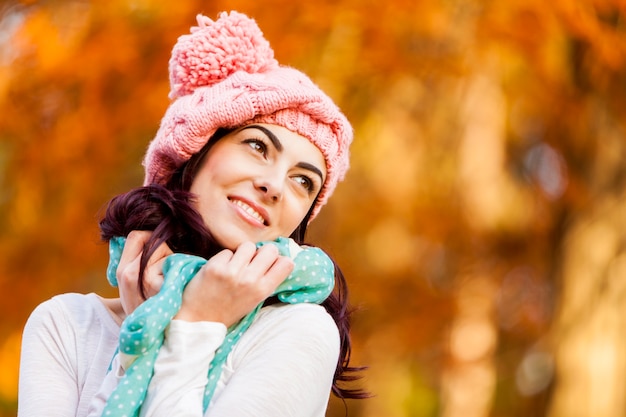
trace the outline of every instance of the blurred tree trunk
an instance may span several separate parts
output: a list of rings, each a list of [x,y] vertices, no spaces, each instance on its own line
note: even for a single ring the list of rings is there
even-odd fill
[[[595,23],[605,38],[586,39],[582,36],[573,36],[571,43],[572,80],[576,90],[574,99],[586,111],[584,115],[574,112],[568,119],[567,125],[561,126],[561,134],[579,147],[570,146],[574,170],[584,190],[585,201],[574,206],[566,220],[560,258],[557,262],[560,288],[558,306],[550,336],[555,355],[556,381],[548,414],[552,417],[597,417],[626,415],[626,258],[626,127],[624,123],[626,72],[626,57],[623,44],[610,47],[611,54],[603,53],[613,43],[608,36],[624,35],[624,9],[608,3],[595,9]]]
[[[592,209],[577,216],[565,237],[563,253],[561,302],[551,335],[554,342],[557,381],[549,411],[549,417],[585,417],[622,416],[626,414],[626,338],[626,259],[626,195],[621,191],[621,195],[609,194],[596,201]]]

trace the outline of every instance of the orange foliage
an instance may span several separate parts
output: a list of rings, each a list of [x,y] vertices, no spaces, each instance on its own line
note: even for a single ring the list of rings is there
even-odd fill
[[[107,253],[98,240],[97,215],[110,197],[142,183],[141,157],[167,105],[167,63],[172,44],[195,23],[196,12],[215,17],[218,11],[236,9],[256,18],[281,62],[304,70],[334,97],[353,122],[356,134],[350,175],[312,226],[310,240],[329,250],[350,280],[353,302],[361,307],[354,322],[355,362],[371,365],[367,387],[383,395],[365,402],[350,402],[350,415],[389,417],[411,415],[473,415],[516,416],[547,415],[557,380],[551,366],[559,340],[550,330],[559,324],[560,295],[569,281],[560,273],[569,253],[566,238],[574,222],[594,211],[594,202],[611,200],[623,205],[626,96],[626,8],[620,0],[491,1],[325,0],[313,2],[239,0],[206,2],[195,0],[163,1],[47,2],[10,0],[0,5],[0,254],[0,313],[4,318],[0,343],[0,365],[16,364],[18,335],[30,311],[48,296],[67,291],[112,293],[103,276]],[[14,365],[0,379],[0,405],[14,414],[16,383]],[[527,378],[539,363],[545,377],[538,382]],[[333,402],[328,415],[343,415],[343,405]],[[470,391],[474,401],[462,403]]]

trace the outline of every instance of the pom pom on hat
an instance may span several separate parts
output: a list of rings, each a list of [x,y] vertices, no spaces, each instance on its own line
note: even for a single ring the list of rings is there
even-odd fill
[[[173,49],[169,65],[171,90],[170,98],[174,100],[167,109],[155,138],[150,144],[143,162],[146,174],[144,184],[165,184],[176,170],[203,147],[219,128],[233,129],[253,123],[267,123],[280,125],[309,139],[322,153],[326,163],[327,175],[310,218],[314,218],[333,192],[338,182],[343,179],[349,166],[349,148],[353,135],[351,125],[332,100],[303,73],[295,69],[279,65],[268,42],[254,21],[241,13],[221,13],[217,21],[198,15],[198,26],[192,28],[190,34],[181,36]]]
[[[237,71],[244,71],[250,73],[264,72],[269,69],[278,67],[278,63],[274,58],[273,51],[256,23],[245,15],[237,12],[226,13],[222,12],[218,20],[214,21],[207,17],[202,15],[197,16],[198,27],[191,27],[190,34],[181,36],[172,51],[169,67],[171,91],[168,98],[174,99],[191,93],[198,87],[211,85],[223,80]]]

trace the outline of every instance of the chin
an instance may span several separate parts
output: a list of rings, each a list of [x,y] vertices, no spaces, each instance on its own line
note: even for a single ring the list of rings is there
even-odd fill
[[[258,238],[257,238],[243,234],[232,234],[222,237],[214,236],[219,244],[226,249],[234,251],[244,242],[248,242],[250,241],[254,243],[258,243]]]
[[[271,234],[266,232],[267,233],[248,233],[244,230],[230,228],[229,230],[217,231],[217,233],[213,233],[213,236],[219,245],[234,252],[243,242],[251,242],[255,243],[271,241],[276,239],[280,236],[290,237],[288,235],[282,234],[282,235],[275,232]]]

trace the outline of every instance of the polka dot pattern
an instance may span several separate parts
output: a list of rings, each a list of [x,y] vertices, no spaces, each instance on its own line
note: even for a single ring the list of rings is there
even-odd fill
[[[120,332],[120,340],[118,351],[138,356],[107,401],[102,415],[117,417],[126,417],[137,416],[145,397],[148,385],[153,374],[153,366],[163,343],[164,331],[179,310],[182,303],[182,295],[185,287],[207,261],[200,257],[183,254],[174,254],[167,257],[163,265],[164,282],[160,292],[143,303],[124,320]],[[278,288],[274,293],[280,301],[287,303],[321,303],[329,296],[334,287],[334,265],[328,256],[319,248],[311,247],[300,247],[291,239],[281,237],[275,241],[257,243],[258,248],[269,243],[277,246],[281,255],[291,257],[295,264],[294,270]],[[224,364],[229,353],[249,326],[262,306],[262,302],[238,323],[229,328],[225,340],[217,350],[209,368],[208,379],[204,397],[204,411],[208,408]],[[112,286],[117,286],[116,272],[126,238],[116,237],[109,241],[110,258],[107,270],[107,279]]]

